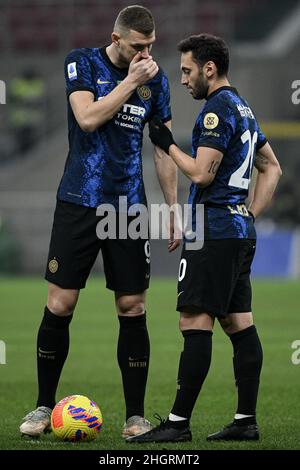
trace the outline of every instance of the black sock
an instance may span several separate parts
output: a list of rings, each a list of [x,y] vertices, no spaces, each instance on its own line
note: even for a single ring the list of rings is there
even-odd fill
[[[237,426],[242,426],[256,424],[256,417],[254,414],[253,416],[249,416],[244,418],[236,419],[234,419],[234,424],[239,425]]]
[[[189,427],[190,420],[188,419],[177,421],[172,421],[168,419],[167,420],[167,421],[170,426],[171,427],[177,429],[184,429],[188,427]]]
[[[126,409],[126,420],[133,415],[144,416],[144,401],[149,364],[150,348],[149,338],[146,323],[146,314],[137,316],[131,317],[119,316],[120,327],[117,352],[118,362],[121,371],[122,377]]]
[[[175,401],[171,413],[181,417],[186,417],[189,421],[193,409],[209,369],[211,360],[212,346],[212,332],[207,330],[186,330],[182,332],[184,339],[184,349],[181,354],[178,375],[178,389]]]
[[[55,395],[60,375],[64,364],[68,354],[69,344],[69,326],[73,315],[63,317],[55,315],[45,306],[44,316],[39,329],[37,341],[37,355],[38,375],[39,393],[37,406],[46,406],[52,409],[55,405]]]
[[[261,345],[255,326],[253,325],[229,336],[230,337],[234,350],[233,362],[236,385],[238,389],[238,405],[236,413],[255,416],[256,412],[256,407],[259,385],[260,374],[262,366],[263,357],[263,353]],[[244,424],[247,424],[244,420]]]

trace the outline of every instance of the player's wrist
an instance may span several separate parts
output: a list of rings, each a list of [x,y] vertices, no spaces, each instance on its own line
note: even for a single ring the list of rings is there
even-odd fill
[[[123,80],[123,82],[122,83],[127,85],[130,89],[130,91],[134,91],[139,85],[138,80],[136,80],[133,76],[129,75]]]
[[[160,145],[163,151],[169,155],[170,155],[170,149],[172,145],[176,145],[173,139],[170,138],[170,139],[164,142],[161,142]]]
[[[165,153],[169,154],[170,148],[173,144],[177,145],[174,140],[173,135],[171,131],[159,118],[155,117],[149,122],[149,136],[153,144],[161,148]]]

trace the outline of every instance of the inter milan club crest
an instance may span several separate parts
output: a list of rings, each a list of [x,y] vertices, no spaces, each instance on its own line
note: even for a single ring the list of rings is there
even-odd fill
[[[214,113],[207,113],[204,118],[204,127],[207,129],[213,129],[217,127],[218,126],[219,120],[218,116]]]
[[[139,97],[143,100],[149,100],[151,97],[151,90],[146,86],[141,86],[137,88],[137,90]]]
[[[49,262],[48,267],[50,272],[54,274],[55,273],[57,272],[58,268],[58,263],[56,259],[53,259]]]

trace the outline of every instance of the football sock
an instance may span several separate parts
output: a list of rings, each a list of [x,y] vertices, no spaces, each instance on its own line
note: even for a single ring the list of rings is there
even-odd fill
[[[247,418],[254,416],[252,415],[247,415],[236,413],[234,417],[235,421],[236,420]]]
[[[177,422],[180,421],[186,421],[187,419],[188,418],[181,417],[174,414],[170,413],[168,418],[170,422],[171,421]]]
[[[55,395],[60,375],[64,364],[68,354],[69,346],[69,325],[72,319],[73,315],[65,316],[59,316],[55,315],[45,306],[44,316],[38,332],[37,345],[37,357],[38,375],[39,393],[37,406],[45,406],[51,408],[55,407]]]
[[[233,362],[236,385],[238,389],[238,405],[236,413],[238,414],[255,417],[260,375],[263,358],[263,353],[261,345],[255,326],[253,325],[229,336],[230,337],[234,350]]]
[[[167,421],[172,428],[179,429],[183,429],[189,426],[189,420],[186,418],[177,416],[172,413],[170,413],[168,418]]]
[[[149,366],[150,346],[148,333],[146,323],[146,312],[145,314],[133,317],[119,316],[120,327],[119,334],[117,355],[122,377],[126,409],[126,420],[133,415],[144,416],[144,399]]]
[[[254,415],[246,417],[237,419],[238,418],[234,418],[234,424],[239,425],[237,426],[242,426],[247,425],[256,424],[256,416]]]
[[[168,417],[167,422],[169,426],[169,427],[177,429],[184,429],[188,427],[189,427],[189,423],[190,423],[189,419],[186,419],[178,421],[170,420]]]
[[[175,401],[171,413],[180,417],[185,417],[189,420],[203,383],[207,375],[210,366],[212,347],[212,332],[207,330],[186,330],[182,332],[184,339],[184,349],[181,354],[178,375],[178,388]]]

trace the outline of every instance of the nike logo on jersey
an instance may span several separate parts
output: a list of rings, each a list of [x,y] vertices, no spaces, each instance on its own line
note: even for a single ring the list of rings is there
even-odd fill
[[[177,297],[179,298],[179,296],[185,291],[181,291],[181,293],[180,291]]]
[[[112,82],[98,79],[97,82],[97,84],[101,85],[104,84],[109,84]]]

